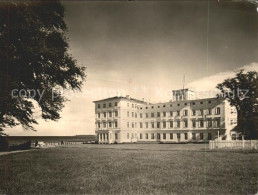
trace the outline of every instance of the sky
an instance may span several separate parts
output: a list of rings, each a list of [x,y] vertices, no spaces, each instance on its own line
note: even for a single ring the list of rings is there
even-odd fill
[[[77,1],[62,1],[65,9],[65,18],[68,28],[70,51],[77,61],[79,66],[85,66],[87,75],[86,81],[83,86],[81,93],[64,93],[70,100],[61,114],[62,118],[57,122],[45,122],[38,116],[39,125],[34,126],[38,132],[26,131],[19,126],[8,130],[7,134],[14,135],[71,135],[94,134],[95,122],[94,105],[92,101],[118,95],[130,95],[135,98],[142,99],[152,102],[170,101],[171,97],[171,90],[186,87],[199,91],[214,91],[216,84],[229,77],[233,77],[236,71],[242,68],[249,70],[258,70],[258,12],[253,4],[234,1],[191,1],[116,1],[109,2]]]

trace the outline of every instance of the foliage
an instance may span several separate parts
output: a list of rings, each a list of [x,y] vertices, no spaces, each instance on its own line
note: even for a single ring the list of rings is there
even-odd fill
[[[85,77],[84,67],[77,66],[77,62],[68,52],[69,48],[67,34],[67,27],[64,21],[64,9],[59,1],[50,1],[44,2],[34,1],[24,2],[9,2],[1,3],[0,8],[0,102],[0,132],[3,132],[3,128],[16,126],[20,124],[26,129],[35,130],[32,125],[37,123],[33,115],[36,106],[40,108],[42,118],[46,120],[58,120],[60,117],[60,112],[64,106],[66,99],[63,95],[54,89],[58,88],[65,89],[80,90]],[[12,89],[23,90],[28,92],[21,97],[12,97]],[[32,96],[30,90],[35,90],[39,92]],[[42,92],[44,94],[41,99]]]
[[[234,129],[244,135],[246,139],[258,139],[258,112],[257,108],[258,104],[258,73],[255,71],[250,71],[244,74],[244,70],[239,70],[241,71],[237,72],[235,77],[227,79],[223,82],[217,85],[217,88],[221,90],[221,91],[229,101],[231,105],[236,107],[238,116],[238,126]]]

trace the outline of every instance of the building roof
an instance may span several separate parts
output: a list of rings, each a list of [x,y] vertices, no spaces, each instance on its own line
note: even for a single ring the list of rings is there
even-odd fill
[[[144,104],[148,104],[144,101],[129,97],[117,96],[113,96],[115,97],[112,97],[104,99],[93,101],[95,103],[103,101],[105,101],[117,99],[123,99],[132,101]]]

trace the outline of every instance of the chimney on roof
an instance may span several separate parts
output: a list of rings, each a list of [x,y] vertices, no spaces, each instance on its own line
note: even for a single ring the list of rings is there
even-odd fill
[[[131,99],[130,95],[126,95],[127,100],[128,99]]]

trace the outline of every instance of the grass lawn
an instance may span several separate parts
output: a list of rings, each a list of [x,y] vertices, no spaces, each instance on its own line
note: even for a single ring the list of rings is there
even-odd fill
[[[0,156],[0,193],[15,194],[21,193],[28,194],[83,194],[157,194],[254,194],[258,192],[258,153],[245,152],[239,151],[209,151],[206,144],[128,144],[106,145],[93,145],[79,145],[75,146],[50,148]]]

